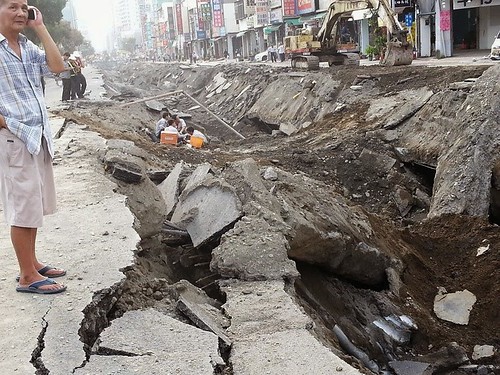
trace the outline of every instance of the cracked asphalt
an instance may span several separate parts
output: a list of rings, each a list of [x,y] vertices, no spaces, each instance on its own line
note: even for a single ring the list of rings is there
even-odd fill
[[[133,263],[133,253],[139,240],[137,233],[132,229],[133,217],[126,205],[126,198],[113,192],[115,185],[100,172],[96,154],[103,147],[105,141],[96,134],[86,131],[84,126],[69,123],[59,139],[55,139],[56,156],[54,162],[54,170],[58,200],[58,213],[45,217],[44,226],[38,231],[37,252],[40,259],[48,264],[66,269],[69,274],[59,280],[69,287],[65,293],[57,295],[20,294],[15,291],[18,265],[10,240],[9,230],[1,212],[0,248],[3,255],[3,263],[0,272],[0,292],[3,298],[0,303],[3,314],[0,324],[0,368],[2,374],[33,374],[37,373],[70,374],[84,363],[86,356],[79,333],[80,326],[84,316],[82,310],[92,302],[94,294],[119,282],[124,277],[120,269]],[[54,79],[49,79],[47,86],[47,106],[52,107],[60,105],[61,88],[56,85]],[[97,97],[101,88],[101,78],[89,67],[86,74],[93,97]],[[64,125],[64,119],[53,117],[51,121],[53,135]]]

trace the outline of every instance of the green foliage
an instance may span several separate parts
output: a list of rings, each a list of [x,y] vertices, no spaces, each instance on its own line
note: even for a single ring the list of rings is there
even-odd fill
[[[370,57],[370,56],[372,57],[376,55],[377,54],[377,50],[375,46],[371,45],[368,45],[365,51],[366,55]]]
[[[29,5],[37,7],[41,12],[43,16],[44,22],[47,25],[53,25],[57,23],[63,18],[62,11],[66,5],[67,0],[29,0]]]
[[[49,30],[53,38],[60,47],[62,49],[61,53],[67,52],[71,52],[78,49],[80,45],[84,44],[84,38],[81,33],[77,30],[73,29],[69,23],[65,21],[61,21],[53,26],[51,26]]]

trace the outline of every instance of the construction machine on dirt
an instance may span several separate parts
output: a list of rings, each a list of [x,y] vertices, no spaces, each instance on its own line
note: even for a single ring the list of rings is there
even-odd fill
[[[291,58],[291,67],[313,70],[319,69],[319,62],[327,62],[331,65],[359,65],[359,49],[353,48],[346,50],[341,46],[339,29],[341,17],[350,14],[354,11],[371,9],[373,13],[377,14],[387,28],[389,34],[384,55],[379,64],[388,66],[405,65],[411,65],[413,58],[413,46],[407,41],[407,32],[400,24],[395,13],[386,0],[333,0],[324,18],[321,26],[316,34],[304,31],[299,35],[285,37],[285,51]]]

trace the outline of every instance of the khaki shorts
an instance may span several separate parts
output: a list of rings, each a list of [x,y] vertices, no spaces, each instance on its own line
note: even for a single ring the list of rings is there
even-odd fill
[[[8,225],[29,228],[40,228],[43,223],[43,216],[54,213],[56,209],[55,189],[52,165],[52,159],[48,151],[46,141],[42,137],[42,146],[38,155],[30,155],[24,143],[7,129],[3,128],[0,131],[0,189],[5,219]]]

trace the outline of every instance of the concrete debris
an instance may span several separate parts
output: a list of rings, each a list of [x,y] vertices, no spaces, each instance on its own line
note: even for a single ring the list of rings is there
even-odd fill
[[[468,325],[470,313],[476,301],[476,296],[468,290],[465,290],[447,294],[445,288],[441,288],[436,296],[434,300],[434,311],[437,317],[444,320],[457,324],[464,325]]]
[[[432,374],[438,373],[442,373],[446,371],[453,370],[464,364],[469,362],[469,359],[467,355],[466,350],[455,342],[450,342],[447,346],[442,348],[435,352],[430,354],[420,356],[419,359],[420,362],[431,363],[433,370]]]
[[[221,243],[212,253],[211,270],[227,278],[236,278],[242,280],[271,280],[292,279],[299,276],[294,263],[288,257],[288,242],[282,233],[273,229],[266,221],[260,218],[245,216],[229,231],[222,236]]]
[[[263,174],[263,177],[265,180],[274,181],[278,180],[278,175],[276,171],[273,167],[270,167],[266,168]]]
[[[432,375],[433,373],[431,364],[427,363],[411,361],[392,361],[388,363],[397,375]]]
[[[154,111],[159,112],[166,110],[166,108],[165,104],[160,102],[156,100],[149,100],[145,102],[146,107]]]
[[[110,150],[106,152],[103,161],[105,166],[105,170],[118,180],[128,183],[139,183],[145,178],[145,165],[142,159],[135,156],[125,154],[117,150]]]
[[[386,155],[374,152],[364,148],[361,153],[359,157],[360,161],[367,164],[367,165],[371,165],[374,169],[383,173],[387,173],[396,163],[396,159],[390,157]]]
[[[473,360],[477,360],[494,356],[496,352],[495,347],[491,345],[475,345],[473,350],[472,357]]]
[[[211,164],[205,163],[204,163],[200,165],[196,167],[196,168],[186,180],[186,186],[183,188],[188,191],[192,189],[196,186],[202,183],[202,182],[209,174],[212,168]]]
[[[180,194],[180,178],[181,174],[184,170],[184,162],[181,162],[177,164],[167,177],[158,187],[165,202],[166,206],[166,214],[168,215],[171,213],[178,201],[178,198]]]
[[[138,373],[159,374],[164,373],[165,369],[174,369],[178,373],[189,374],[212,374],[214,370],[214,363],[224,363],[218,352],[218,337],[212,333],[204,331],[179,321],[158,311],[147,309],[149,310],[127,312],[120,318],[114,320],[111,326],[102,332],[98,351],[116,353],[116,355],[92,356],[86,366],[76,370],[75,374],[127,374]],[[125,358],[123,354],[129,354]],[[116,361],[119,355],[120,360]]]
[[[198,327],[204,330],[213,332],[223,341],[226,346],[231,346],[231,342],[228,336],[226,335],[225,330],[230,324],[227,318],[223,316],[220,310],[220,304],[206,295],[206,294],[183,279],[175,285],[176,289],[179,293],[179,299],[176,307]]]
[[[362,374],[360,372],[335,355],[318,341],[310,330],[313,326],[312,322],[285,291],[283,281],[251,282],[234,282],[228,281],[222,285],[222,291],[227,295],[227,301],[222,307],[231,318],[231,325],[227,330],[233,342],[230,357],[234,375],[261,374],[302,374],[329,375],[337,373],[337,368],[342,368],[341,374],[352,375]],[[261,309],[262,303],[266,304],[267,308]]]
[[[400,186],[397,186],[395,192],[394,190],[393,196],[395,203],[402,217],[406,216],[412,208],[414,203],[414,199],[411,193],[407,192],[405,189]]]
[[[477,250],[477,252],[476,256],[480,256],[484,254],[490,250],[490,244],[487,244],[487,245],[479,247]]]
[[[188,231],[194,246],[198,246],[209,240],[215,235],[220,233],[238,220],[243,214],[241,207],[241,203],[233,188],[221,180],[211,177],[204,179],[202,184],[196,186],[189,190],[184,190],[180,196],[178,202],[171,219],[173,223]]]

